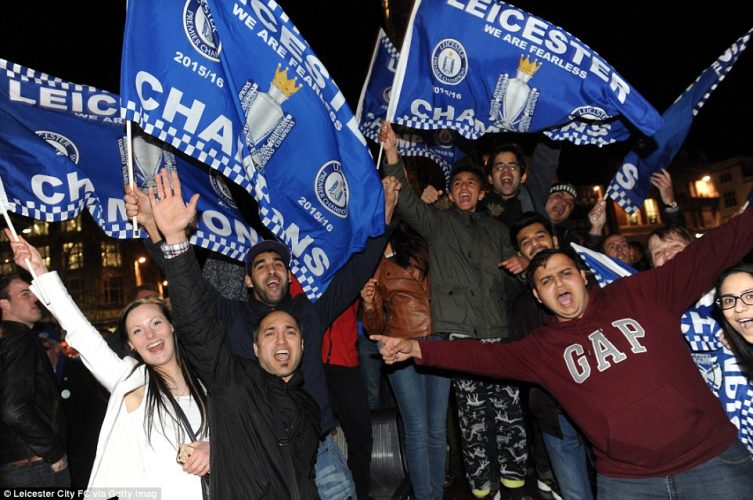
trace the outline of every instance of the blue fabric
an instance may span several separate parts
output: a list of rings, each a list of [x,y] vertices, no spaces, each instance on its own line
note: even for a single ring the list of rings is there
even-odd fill
[[[724,347],[720,340],[722,328],[714,318],[714,298],[715,294],[713,290],[701,298],[698,302],[684,313],[680,320],[681,330],[690,349],[692,357],[708,386],[722,404],[729,419],[738,429],[738,437],[753,455],[753,384],[744,374],[733,353]],[[592,271],[599,284],[603,287],[622,276],[628,276],[636,272],[632,267],[617,260],[575,244],[571,244],[578,254]]]
[[[566,416],[560,413],[558,417],[562,438],[546,433],[542,433],[544,443],[562,498],[577,500],[590,500],[594,498],[590,481],[587,462],[587,447],[580,433],[575,429]]]
[[[443,498],[447,448],[447,439],[446,418],[451,382],[451,378],[440,375],[426,367],[419,369],[412,363],[396,365],[387,375],[393,390],[404,426],[404,435],[406,460],[414,498],[418,500],[439,500]]]
[[[381,123],[386,117],[396,68],[398,63],[399,54],[384,31],[380,28],[369,71],[360,98],[356,114],[360,129],[364,136],[378,143]],[[460,146],[465,141],[454,130],[445,129],[427,132],[395,126],[395,131],[398,139],[397,146],[398,153],[402,156],[418,156],[430,159],[441,167],[445,178],[445,184],[449,183],[449,177],[452,165],[466,154]]]
[[[345,99],[327,71],[281,8],[272,0],[244,3],[171,0],[160,2],[133,0],[128,5],[121,73],[121,90],[124,116],[139,123],[143,129],[212,167],[249,192],[257,200],[261,222],[290,247],[294,257],[290,267],[308,297],[314,301],[323,293],[336,272],[353,253],[362,250],[368,237],[381,234],[384,228],[383,193],[375,165]]]
[[[729,48],[689,86],[665,112],[663,116],[664,124],[652,137],[656,141],[657,148],[643,158],[635,151],[630,151],[621,164],[607,189],[607,195],[611,197],[628,213],[633,213],[639,210],[651,188],[650,178],[652,174],[670,165],[683,143],[695,117],[710,95],[731,69],[745,48],[753,30],[752,28]]]
[[[76,217],[85,206],[106,235],[115,238],[134,238],[132,226],[125,214],[123,187],[126,182],[126,146],[123,122],[118,116],[119,96],[90,86],[78,85],[6,61],[0,61],[0,170],[10,211],[40,220],[59,221]],[[258,236],[243,220],[219,175],[210,176],[206,168],[177,155],[171,147],[155,143],[151,137],[134,134],[134,164],[135,182],[144,189],[147,184],[153,184],[153,174],[164,168],[179,170],[185,197],[200,192],[198,209],[201,214],[192,242],[241,261]]]
[[[601,500],[667,499],[698,500],[718,499],[735,500],[749,499],[753,490],[753,459],[741,443],[735,442],[726,451],[704,463],[676,475],[651,478],[635,479],[609,477],[599,474],[597,478],[597,497]]]
[[[356,492],[351,473],[346,464],[341,451],[329,433],[319,446],[315,468],[315,480],[318,492],[321,500],[339,500],[356,499]]]
[[[407,29],[388,113],[390,121],[420,129],[452,128],[471,140],[486,133],[499,131],[530,132],[549,130],[548,135],[555,140],[569,140],[577,144],[606,144],[629,137],[625,126],[613,133],[612,126],[624,118],[648,136],[658,129],[662,121],[657,111],[604,60],[577,38],[543,19],[503,2],[461,2],[417,0]]]

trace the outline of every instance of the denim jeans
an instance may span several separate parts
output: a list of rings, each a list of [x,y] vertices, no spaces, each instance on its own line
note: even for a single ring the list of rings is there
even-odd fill
[[[379,409],[383,407],[381,386],[383,375],[382,371],[384,364],[380,355],[379,355],[377,343],[369,340],[366,336],[358,336],[357,345],[359,353],[360,368],[363,380],[367,390],[369,406],[371,410]]]
[[[587,449],[579,432],[575,429],[566,416],[559,413],[559,424],[562,434],[562,438],[542,432],[544,442],[556,480],[563,498],[570,500],[593,500],[593,494],[588,473],[587,460]]]
[[[349,498],[356,499],[357,497],[354,484],[351,473],[346,464],[343,456],[338,446],[329,433],[324,440],[319,445],[315,467],[315,481],[319,495],[322,500],[345,500]]]
[[[741,442],[736,442],[726,450],[717,456],[689,470],[674,475],[639,479],[618,478],[610,477],[599,474],[597,478],[598,488],[597,497],[601,500],[620,500],[635,499],[706,500],[710,499],[741,500],[750,499],[753,495],[753,459]]]
[[[451,379],[430,368],[422,367],[418,368],[411,362],[398,365],[387,374],[397,401],[405,432],[405,446],[406,460],[414,498],[418,500],[442,500],[444,487],[447,439],[446,421]]]
[[[42,488],[70,487],[70,475],[67,467],[59,472],[52,472],[50,462],[40,461],[24,465],[12,466],[0,465],[0,488],[21,488],[25,487]]]

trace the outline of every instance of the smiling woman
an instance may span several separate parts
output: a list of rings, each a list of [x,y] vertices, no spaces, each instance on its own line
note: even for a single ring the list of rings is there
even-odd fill
[[[724,319],[725,332],[744,371],[749,377],[753,376],[753,264],[744,263],[733,267],[723,272],[718,281],[716,302],[722,312]]]
[[[88,487],[93,492],[115,487],[160,489],[165,498],[202,499],[203,490],[201,477],[210,471],[206,393],[201,383],[182,358],[168,310],[161,300],[152,298],[138,299],[124,308],[119,318],[118,333],[125,349],[130,351],[130,356],[120,359],[100,334],[83,315],[71,298],[56,272],[48,272],[38,251],[22,239],[11,243],[16,264],[28,270],[33,269],[38,277],[33,282],[31,288],[37,296],[42,288],[50,301],[47,307],[67,333],[65,341],[78,351],[86,366],[111,394],[100,434],[97,451]],[[184,450],[184,462],[177,463],[176,456]]]

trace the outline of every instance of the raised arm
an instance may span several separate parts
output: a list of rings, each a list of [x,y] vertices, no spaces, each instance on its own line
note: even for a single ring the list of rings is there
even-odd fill
[[[384,148],[386,163],[381,167],[386,176],[392,176],[400,183],[401,187],[398,198],[397,209],[402,218],[427,241],[431,241],[440,229],[439,221],[440,211],[436,207],[427,205],[413,192],[405,174],[404,165],[397,152],[396,143],[396,136],[390,124],[384,121],[380,133],[380,139]]]
[[[361,304],[363,328],[367,335],[374,335],[382,333],[385,325],[384,320],[384,312],[381,294],[378,287],[377,279],[371,278],[361,290]]]
[[[183,202],[180,181],[176,172],[170,172],[170,182],[164,169],[155,179],[158,188],[149,190],[149,198],[156,225],[166,242],[164,265],[166,276],[170,283],[174,326],[190,364],[210,389],[221,387],[231,381],[234,375],[235,362],[224,335],[224,327],[216,315],[213,308],[207,305],[209,292],[186,235],[186,229],[195,216],[198,194],[194,195],[188,203]]]
[[[29,270],[26,260],[28,258],[31,266],[38,278],[33,281],[31,288],[37,296],[41,296],[39,290],[43,290],[44,294],[51,302],[46,307],[66,332],[66,342],[78,351],[85,365],[110,393],[124,374],[132,369],[136,361],[128,357],[122,359],[112,351],[101,335],[91,324],[83,314],[68,293],[57,272],[49,272],[36,248],[29,244],[21,235],[18,242],[11,240],[11,244],[14,254],[14,260],[19,267]]]

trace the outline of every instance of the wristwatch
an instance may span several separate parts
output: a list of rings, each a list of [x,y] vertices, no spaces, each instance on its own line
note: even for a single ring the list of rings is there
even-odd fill
[[[678,207],[678,203],[676,201],[672,201],[672,202],[664,204],[665,209],[675,209]]]

